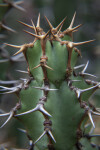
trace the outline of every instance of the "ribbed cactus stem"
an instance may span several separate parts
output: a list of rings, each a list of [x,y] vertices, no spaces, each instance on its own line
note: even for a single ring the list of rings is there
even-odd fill
[[[30,149],[39,150],[87,150],[89,147],[89,150],[96,149],[86,135],[90,134],[89,128],[85,130],[85,125],[89,119],[93,130],[95,126],[93,115],[99,116],[100,114],[97,109],[90,105],[91,104],[87,101],[94,91],[100,88],[100,83],[84,78],[88,76],[96,77],[86,72],[86,70],[89,62],[75,67],[77,59],[81,54],[80,50],[76,46],[89,43],[95,40],[93,40],[82,42],[73,42],[73,34],[81,25],[81,24],[75,27],[73,27],[74,22],[76,13],[75,13],[71,22],[68,28],[61,32],[66,16],[57,27],[53,27],[47,17],[45,17],[50,29],[45,34],[44,30],[40,27],[40,13],[37,20],[37,23],[36,27],[31,19],[32,25],[29,25],[23,22],[19,21],[22,24],[34,30],[35,34],[28,31],[24,31],[34,37],[34,41],[32,43],[24,44],[20,46],[8,44],[5,45],[20,49],[13,55],[16,55],[23,52],[28,66],[28,71],[18,70],[23,73],[27,73],[29,75],[29,79],[23,79],[23,82],[11,88],[0,86],[2,94],[4,90],[7,93],[17,92],[16,93],[20,100],[19,99],[18,108],[17,106],[10,112],[5,114],[1,114],[1,117],[8,116],[8,118],[1,127],[3,127],[13,116],[19,120],[24,124],[25,128],[25,132],[28,136],[30,141]],[[82,67],[82,71],[77,73],[76,70],[80,69]]]

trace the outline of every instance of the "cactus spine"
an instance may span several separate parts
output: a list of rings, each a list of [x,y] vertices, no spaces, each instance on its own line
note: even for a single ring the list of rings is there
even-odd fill
[[[75,20],[75,13],[69,27],[65,30],[61,31],[63,24],[66,18],[55,28],[52,25],[49,20],[45,17],[49,25],[50,30],[46,34],[40,26],[40,14],[39,14],[36,27],[32,20],[32,25],[26,24],[20,21],[19,22],[35,31],[35,34],[28,31],[24,31],[34,37],[35,37],[33,43],[26,44],[19,46],[15,45],[7,44],[6,45],[17,48],[20,50],[14,54],[15,56],[23,52],[26,59],[28,68],[27,73],[29,74],[29,78],[22,81],[15,86],[11,88],[1,86],[1,91],[5,91],[5,93],[16,93],[19,100],[15,107],[9,113],[1,114],[1,116],[8,116],[7,121],[1,126],[3,127],[13,116],[23,123],[25,127],[25,131],[30,141],[30,149],[39,150],[86,150],[90,150],[100,148],[91,143],[91,139],[92,135],[90,131],[90,127],[94,129],[95,128],[95,124],[93,120],[93,115],[100,116],[99,110],[95,108],[89,103],[88,99],[96,89],[100,88],[100,83],[84,78],[90,76],[94,76],[86,72],[88,61],[86,65],[75,66],[77,59],[81,54],[79,50],[75,47],[87,43],[94,41],[93,40],[82,42],[77,43],[73,42],[73,32],[77,30],[81,25],[79,25],[73,28],[74,18]],[[89,117],[90,122],[90,126],[84,129]],[[77,73],[76,71],[83,66],[83,70]]]

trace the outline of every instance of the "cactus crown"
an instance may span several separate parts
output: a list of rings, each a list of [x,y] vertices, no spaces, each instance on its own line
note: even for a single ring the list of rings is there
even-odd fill
[[[14,54],[15,56],[22,52],[23,52],[24,56],[26,59],[28,67],[27,73],[29,74],[29,78],[19,82],[15,83],[13,81],[14,87],[9,88],[4,86],[0,86],[1,90],[6,92],[4,93],[16,93],[19,99],[18,104],[8,113],[0,114],[0,116],[8,116],[8,118],[1,127],[2,127],[13,117],[14,117],[21,121],[24,125],[26,130],[24,132],[27,134],[30,141],[30,149],[41,150],[47,149],[52,150],[56,149],[57,150],[74,150],[87,149],[91,150],[96,148],[95,144],[91,143],[90,140],[92,138],[91,131],[89,131],[90,127],[95,128],[95,125],[93,120],[92,115],[100,115],[99,110],[94,107],[88,100],[94,91],[100,87],[100,83],[86,78],[89,76],[96,77],[86,72],[89,61],[84,65],[75,66],[78,57],[81,56],[81,52],[75,47],[87,43],[94,41],[94,40],[87,41],[83,42],[73,42],[73,32],[77,31],[81,24],[75,27],[73,27],[75,17],[76,13],[75,13],[69,26],[65,31],[61,31],[63,24],[66,18],[55,28],[51,24],[47,17],[45,17],[50,29],[46,34],[40,26],[40,13],[37,20],[37,24],[36,27],[31,19],[32,25],[29,25],[20,21],[19,22],[24,25],[34,30],[35,34],[28,31],[24,31],[34,37],[35,37],[33,43],[26,44],[19,46],[15,45],[7,44],[6,45],[17,48],[20,50]],[[89,117],[90,122],[90,126],[84,129]],[[75,71],[83,67],[84,67],[82,71],[79,72]]]

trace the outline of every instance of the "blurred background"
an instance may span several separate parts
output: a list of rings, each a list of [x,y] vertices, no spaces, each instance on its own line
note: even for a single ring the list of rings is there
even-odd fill
[[[77,64],[81,64],[86,63],[89,59],[89,66],[87,70],[87,72],[88,72],[97,76],[98,78],[93,80],[95,80],[100,81],[100,68],[99,70],[100,64],[100,0],[46,0],[24,0],[22,4],[20,6],[26,10],[27,11],[20,11],[16,8],[12,8],[4,15],[3,19],[5,22],[5,24],[15,30],[16,30],[16,33],[11,32],[3,30],[0,32],[6,36],[4,38],[0,38],[0,58],[2,59],[6,59],[6,55],[4,58],[2,55],[2,46],[3,48],[3,52],[6,51],[7,59],[9,54],[9,60],[5,62],[1,62],[0,65],[0,80],[17,80],[20,78],[27,78],[27,75],[22,73],[17,72],[16,70],[25,70],[27,69],[27,65],[25,61],[24,60],[20,62],[14,62],[10,59],[12,56],[17,50],[17,49],[3,45],[3,43],[8,43],[18,45],[23,45],[21,44],[32,42],[35,38],[30,35],[26,34],[23,30],[33,31],[27,27],[19,23],[18,20],[26,23],[30,25],[31,25],[31,18],[33,21],[35,25],[36,23],[39,12],[41,15],[41,27],[47,32],[49,28],[44,16],[46,16],[50,21],[55,28],[63,19],[63,18],[67,16],[67,18],[63,26],[62,30],[64,30],[68,27],[75,12],[76,10],[76,16],[75,20],[74,25],[75,26],[79,24],[83,24],[83,25],[79,30],[79,31],[74,33],[74,40],[75,42],[79,42],[93,39],[97,39],[94,42],[78,47],[81,50],[82,56],[81,60],[80,58]],[[1,129],[0,130],[0,148],[7,147],[26,148],[28,147],[28,142],[27,138],[24,133],[17,129],[19,128],[23,128],[22,124],[17,121],[13,119],[6,125],[6,126]],[[0,111],[9,112],[15,105],[17,101],[16,96],[12,94],[8,94],[4,95],[0,95]],[[100,106],[100,95],[98,90],[95,95],[91,99],[91,101],[95,101],[95,105]],[[8,118],[0,117],[0,125]],[[97,126],[97,128],[95,132],[99,132],[100,121],[99,119]],[[3,2],[1,1],[0,1],[1,4]],[[100,140],[99,138],[98,141]]]

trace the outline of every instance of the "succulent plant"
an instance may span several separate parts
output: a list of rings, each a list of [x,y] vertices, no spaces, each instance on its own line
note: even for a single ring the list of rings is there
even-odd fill
[[[25,128],[20,130],[28,136],[30,145],[29,149],[40,150],[86,150],[99,149],[100,147],[93,143],[92,142],[92,138],[100,135],[94,135],[93,133],[95,126],[95,124],[93,120],[93,116],[99,116],[100,112],[99,108],[95,108],[89,100],[90,96],[98,89],[100,88],[100,83],[96,81],[91,80],[89,77],[95,78],[96,76],[85,72],[90,62],[76,66],[77,59],[81,56],[80,50],[76,47],[83,44],[86,44],[95,40],[93,40],[82,42],[73,42],[73,32],[77,31],[81,24],[75,27],[73,27],[75,17],[76,13],[75,13],[72,19],[71,23],[68,28],[63,31],[61,31],[64,22],[66,18],[56,27],[53,27],[47,17],[45,17],[47,22],[49,26],[49,31],[45,32],[40,26],[40,13],[37,20],[37,24],[36,27],[31,19],[32,25],[29,25],[23,22],[19,21],[22,24],[34,30],[35,34],[26,30],[25,32],[33,36],[34,38],[33,42],[19,46],[15,45],[7,44],[6,45],[19,49],[20,50],[13,55],[18,56],[21,52],[23,53],[27,63],[27,71],[20,71],[28,74],[29,78],[17,82],[13,81],[12,82],[16,86],[10,87],[6,87],[2,85],[0,87],[1,94],[6,94],[15,93],[18,98],[18,102],[14,108],[9,112],[0,115],[0,117],[8,116],[8,118],[0,128],[4,127],[7,123],[13,117],[17,119],[22,122]]]

